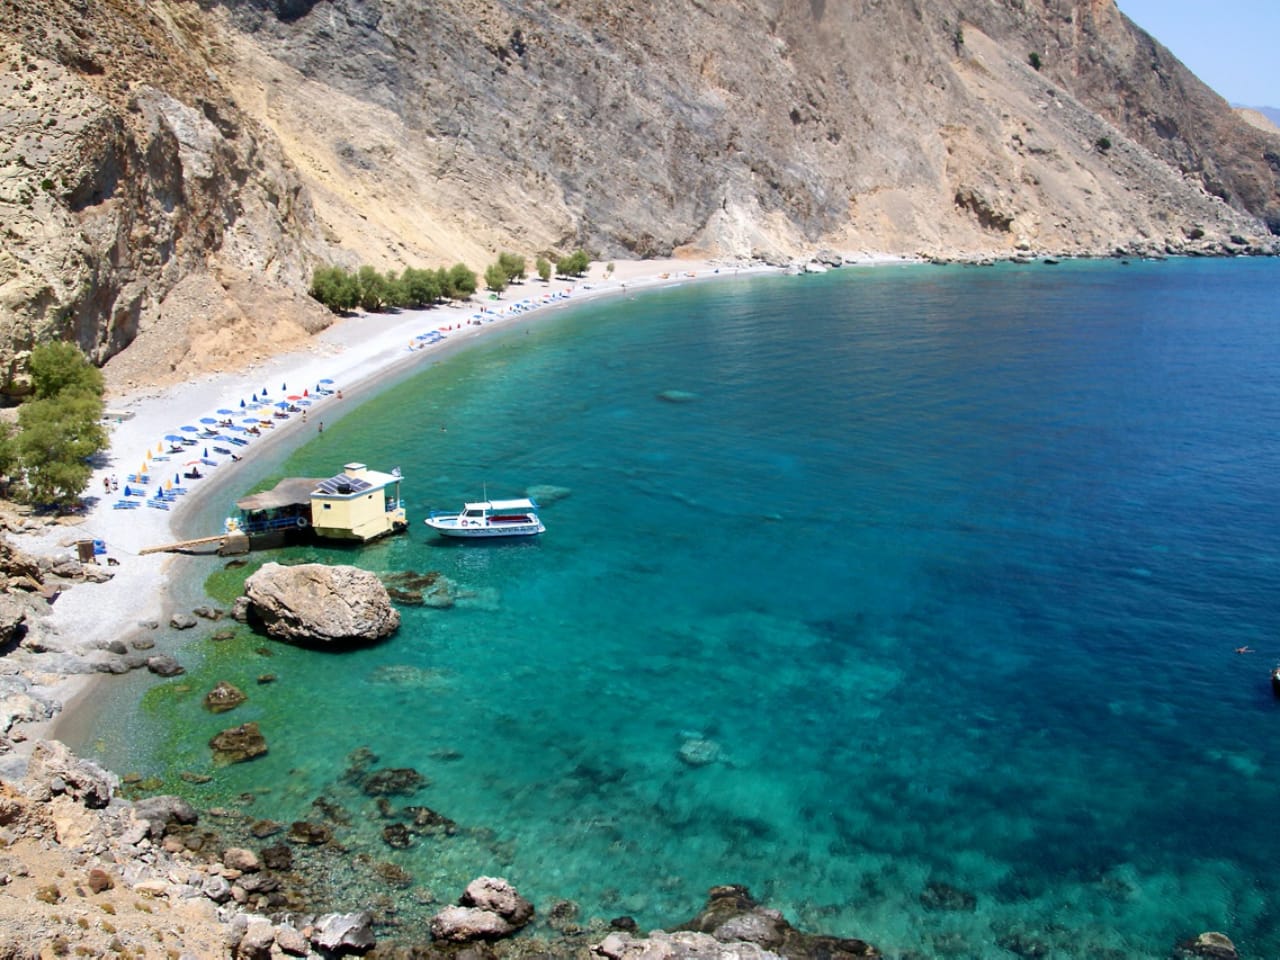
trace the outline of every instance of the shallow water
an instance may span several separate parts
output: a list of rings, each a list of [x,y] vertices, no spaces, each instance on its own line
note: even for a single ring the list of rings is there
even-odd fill
[[[1280,265],[1273,261],[1196,261],[989,268],[883,268],[700,284],[579,309],[504,332],[387,390],[288,458],[284,472],[321,476],[354,459],[405,471],[411,535],[356,551],[311,549],[286,552],[391,571],[440,571],[466,594],[452,610],[405,607],[402,631],[378,647],[331,655],[250,639],[190,645],[190,676],[157,685],[137,707],[126,684],[98,722],[93,748],[111,766],[164,776],[167,790],[285,821],[306,818],[322,793],[353,812],[342,841],[414,875],[403,900],[452,899],[475,874],[503,874],[543,908],[561,896],[579,901],[584,917],[632,914],[643,926],[676,923],[697,911],[710,884],[738,881],[805,928],[866,938],[891,955],[1010,957],[1045,945],[1058,957],[1165,957],[1177,938],[1221,928],[1250,956],[1280,955],[1275,911],[1277,710],[1266,677],[1277,656],[1277,447]],[[407,852],[386,848],[374,803],[342,780],[349,753],[367,744],[387,767],[415,767],[432,781],[411,799],[458,821],[456,837],[423,837]],[[548,533],[534,541],[463,545],[430,537],[418,518],[480,495],[517,496],[536,483],[572,491],[543,510]],[[212,772],[207,738],[246,719],[262,724],[271,753],[192,786],[178,772]],[[252,699],[233,714],[209,717],[198,698],[221,678],[241,684]],[[373,883],[358,864],[349,879],[356,899]],[[692,766],[679,756],[686,744],[714,761]]]

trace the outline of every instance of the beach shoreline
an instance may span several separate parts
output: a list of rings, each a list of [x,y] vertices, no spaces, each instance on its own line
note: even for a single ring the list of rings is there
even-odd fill
[[[500,297],[396,314],[360,314],[340,319],[305,345],[235,372],[208,375],[200,380],[165,388],[147,387],[109,398],[110,440],[85,493],[87,510],[79,521],[12,536],[18,547],[40,556],[74,556],[76,540],[101,540],[114,575],[108,582],[79,585],[65,592],[40,623],[44,647],[91,663],[109,648],[165,626],[176,611],[173,567],[183,558],[169,553],[140,554],[140,550],[220,531],[192,530],[192,519],[243,476],[255,455],[287,444],[299,445],[326,420],[334,422],[373,393],[410,374],[416,366],[440,361],[493,330],[550,316],[569,306],[699,281],[781,273],[780,267],[758,261],[650,260],[592,264],[586,276],[577,280],[527,281],[508,288]],[[273,403],[305,392],[313,404],[234,451],[240,459],[215,454],[218,467],[200,467],[207,476],[165,510],[144,505],[116,510],[130,476],[147,469],[153,474],[146,499],[151,500],[170,472],[181,474],[198,452],[173,460],[163,437],[211,418],[239,420],[240,405],[256,395]],[[42,691],[58,708],[52,717],[23,723],[14,751],[20,759],[35,741],[69,733],[78,740],[77,717],[108,675],[89,667],[83,672],[41,675]],[[333,395],[320,397],[311,392],[325,380],[332,381]],[[104,477],[118,477],[120,491],[105,494]],[[414,339],[432,330],[444,337],[435,342]],[[878,257],[857,262],[872,265],[902,260]],[[191,451],[205,452],[207,438]]]

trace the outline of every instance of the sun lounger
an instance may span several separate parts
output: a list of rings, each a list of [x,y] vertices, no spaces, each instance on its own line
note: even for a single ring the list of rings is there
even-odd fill
[[[134,509],[139,505],[137,501],[125,500],[120,500],[113,505],[113,509]]]

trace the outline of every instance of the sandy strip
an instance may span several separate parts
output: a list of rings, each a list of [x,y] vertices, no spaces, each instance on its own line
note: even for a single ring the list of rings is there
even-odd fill
[[[127,638],[143,620],[168,621],[167,571],[171,556],[164,554],[137,555],[141,549],[177,541],[181,518],[213,496],[228,496],[243,465],[266,446],[303,442],[341,404],[350,404],[390,375],[424,363],[499,326],[585,300],[711,278],[776,270],[763,264],[670,260],[617,262],[608,276],[603,264],[593,264],[586,278],[573,283],[529,281],[509,289],[495,302],[481,294],[466,304],[390,315],[361,315],[340,320],[308,342],[307,349],[275,357],[236,373],[214,375],[166,389],[146,389],[108,401],[108,409],[123,415],[110,426],[110,446],[86,493],[91,505],[83,523],[48,528],[41,534],[14,537],[21,548],[44,555],[72,555],[76,539],[99,539],[117,564],[108,583],[79,585],[60,596],[43,628],[49,647],[88,658],[113,640]],[[238,424],[256,414],[277,424],[256,438],[224,432],[250,441],[245,447],[201,438],[183,454],[170,454],[166,435],[183,435],[182,426],[204,427],[201,418],[228,419],[219,409],[234,411],[229,419]],[[144,502],[207,450],[218,467],[198,466],[205,479],[181,481],[190,492],[162,511]],[[305,424],[301,414],[275,421],[270,408],[242,411],[239,403],[264,394],[273,403],[305,391],[311,394]],[[95,674],[45,679],[45,685],[64,705],[87,689]],[[32,739],[50,734],[45,724],[31,724],[24,731]],[[439,329],[446,338],[431,345],[414,338]],[[150,483],[138,484],[126,479],[149,465]],[[331,380],[332,397],[313,395],[321,380]],[[148,498],[124,497],[125,486],[145,488]],[[216,443],[243,458],[239,463],[211,449]],[[106,495],[103,479],[116,476],[120,490]],[[114,503],[127,499],[140,502],[135,509],[115,509]]]

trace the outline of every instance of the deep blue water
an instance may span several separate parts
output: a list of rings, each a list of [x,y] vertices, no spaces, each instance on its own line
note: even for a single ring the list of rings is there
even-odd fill
[[[700,284],[582,307],[503,332],[386,390],[289,457],[283,472],[322,476],[353,459],[406,473],[411,535],[358,551],[289,551],[388,571],[440,571],[463,593],[453,609],[403,608],[403,629],[384,645],[339,655],[247,642],[209,655],[136,708],[117,704],[94,746],[113,767],[159,774],[202,804],[252,803],[252,816],[304,819],[318,794],[338,798],[357,814],[342,842],[413,874],[412,899],[452,900],[475,874],[503,874],[543,908],[561,896],[580,902],[584,918],[632,914],[646,927],[692,916],[713,883],[740,882],[802,927],[872,940],[890,955],[1011,957],[1038,941],[1059,957],[1166,957],[1176,939],[1220,928],[1250,956],[1280,956],[1276,895],[1279,710],[1266,679],[1279,654],[1280,528],[1273,487],[1280,470],[1280,265],[1273,261],[1193,261],[988,268],[883,268]],[[372,802],[340,782],[348,754],[367,744],[386,766],[413,766],[432,780],[414,799],[458,821],[461,833],[390,851]],[[517,496],[536,483],[572,491],[543,510],[548,533],[535,541],[460,545],[431,537],[419,518],[480,495]],[[272,752],[198,787],[178,780],[177,771],[212,772],[206,740],[217,729],[253,718],[263,726]],[[222,718],[202,713],[198,696],[224,676],[250,691],[250,703]],[[715,762],[692,767],[678,753],[691,740],[711,741]],[[973,896],[936,910],[940,883]],[[252,678],[268,669],[280,679],[262,688]]]

